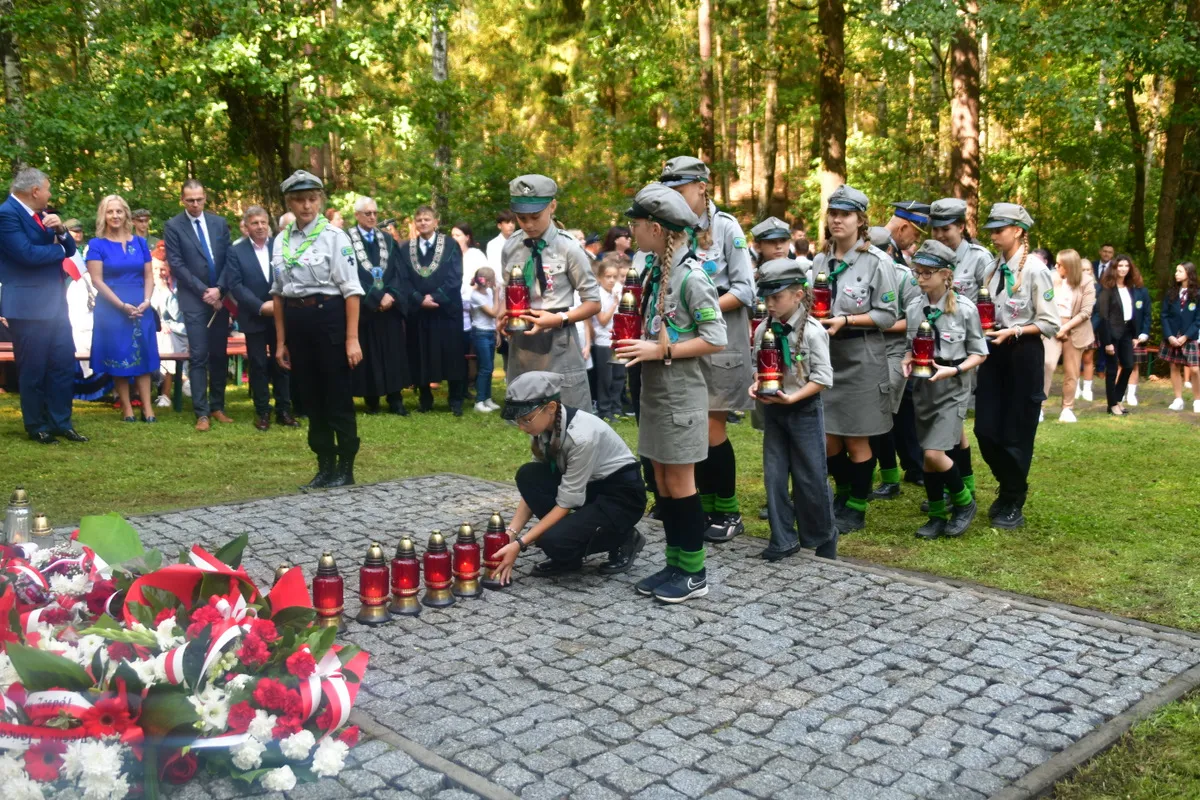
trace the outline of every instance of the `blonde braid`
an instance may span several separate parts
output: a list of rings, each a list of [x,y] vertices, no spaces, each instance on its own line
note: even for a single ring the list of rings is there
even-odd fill
[[[665,351],[670,343],[668,332],[668,324],[665,309],[666,296],[675,254],[679,248],[688,246],[688,235],[687,230],[681,231],[670,231],[667,237],[664,256],[664,260],[660,274],[660,283],[658,292],[657,309],[660,320],[660,327],[658,335],[658,341]]]
[[[1022,229],[1019,246],[1022,248],[1022,255],[1017,269],[1013,292],[1014,294],[1020,290],[1022,283],[1024,265],[1029,251],[1028,238],[1028,232]]]
[[[956,293],[953,287],[953,270],[947,277],[945,282],[947,295],[946,300],[946,310],[948,315],[952,315],[956,313],[957,309]]]
[[[703,182],[703,197],[705,210],[708,215],[708,227],[701,229],[697,232],[697,242],[699,247],[706,250],[712,245],[712,229],[715,223],[715,217],[716,209],[715,205],[710,203],[708,192],[708,184]]]

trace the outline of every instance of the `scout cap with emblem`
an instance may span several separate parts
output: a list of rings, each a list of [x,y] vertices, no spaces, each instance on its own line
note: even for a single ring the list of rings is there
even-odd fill
[[[510,210],[517,214],[539,213],[555,200],[558,186],[554,180],[546,176],[538,174],[521,175],[509,183],[510,201]]]
[[[848,185],[842,184],[830,196],[827,208],[846,211],[853,211],[865,213],[869,202],[867,196],[862,192]]]
[[[69,231],[82,230],[82,223],[77,219],[72,218],[63,223],[63,228]]]
[[[989,213],[987,222],[981,227],[985,229],[997,229],[1012,226],[1017,226],[1027,231],[1034,225],[1034,221],[1024,207],[1018,204],[1010,203],[995,203]]]
[[[916,201],[899,201],[888,204],[894,208],[893,215],[909,222],[921,228],[925,228],[929,226],[930,205]]]
[[[631,219],[643,219],[658,223],[671,231],[680,231],[697,226],[700,220],[691,209],[682,195],[663,183],[656,182],[649,184],[637,193],[630,208],[624,214]]]
[[[693,182],[709,182],[711,174],[708,166],[702,160],[689,156],[678,156],[667,161],[660,175],[659,181],[669,187],[674,187]]]
[[[509,421],[514,421],[530,414],[551,401],[561,401],[562,376],[548,371],[532,371],[520,375],[509,383],[505,397],[505,403],[502,413],[502,418]]]
[[[282,182],[280,189],[282,194],[313,190],[323,190],[323,183],[321,179],[309,172],[304,170],[297,170]]]
[[[756,241],[764,241],[784,239],[790,239],[790,228],[787,223],[773,216],[765,219],[753,227],[750,232]]]
[[[968,206],[966,201],[958,198],[943,198],[934,202],[930,208],[930,224],[932,228],[938,228],[957,223],[965,223],[967,215]]]
[[[131,214],[131,219],[141,219],[145,218],[147,219],[151,217],[151,212],[147,209],[143,208],[139,208],[134,210]]]
[[[957,261],[957,256],[954,250],[933,239],[924,241],[913,257],[914,264],[938,269],[954,270]]]
[[[798,284],[807,287],[807,278],[806,271],[799,262],[788,258],[778,258],[765,262],[759,269],[759,278],[757,284],[760,294],[764,297],[770,296]]]

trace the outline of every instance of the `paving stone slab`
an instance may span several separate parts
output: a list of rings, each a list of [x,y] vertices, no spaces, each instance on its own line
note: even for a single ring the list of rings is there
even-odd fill
[[[630,574],[603,578],[589,565],[580,573],[543,581],[527,575],[537,555],[523,557],[514,587],[369,629],[350,619],[345,638],[374,654],[354,715],[371,739],[354,750],[343,775],[291,793],[296,797],[640,797],[1026,797],[1115,738],[1113,731],[1200,681],[1200,636],[905,572],[799,556],[772,565],[754,557],[762,544],[746,538],[708,549],[710,593],[700,601],[669,607],[635,594],[631,584],[663,564],[661,527],[642,523],[650,544]],[[244,566],[262,586],[281,559],[297,563],[310,575],[322,550],[334,552],[346,580],[348,614],[357,612],[355,572],[372,540],[391,550],[401,533],[412,533],[421,551],[431,529],[450,534],[465,520],[481,532],[493,510],[510,515],[517,498],[509,486],[451,475],[437,475],[338,490],[132,518],[147,545],[173,552],[197,542],[213,548],[245,530],[253,533]],[[175,795],[200,799],[229,797],[225,783],[204,779]]]

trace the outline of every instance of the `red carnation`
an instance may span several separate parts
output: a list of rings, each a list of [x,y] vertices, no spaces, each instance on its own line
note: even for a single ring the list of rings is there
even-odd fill
[[[92,615],[97,617],[104,613],[107,601],[118,590],[115,582],[109,579],[102,579],[94,582],[91,588],[85,596],[85,600],[89,611]]]
[[[286,715],[278,719],[272,733],[273,738],[277,740],[281,740],[293,734],[298,733],[303,729],[303,722],[299,715]]]
[[[198,636],[206,626],[224,621],[224,617],[218,609],[213,605],[206,605],[196,609],[191,613],[190,622],[186,630],[186,634],[189,639]]]
[[[160,773],[160,778],[172,784],[183,784],[192,779],[198,769],[198,761],[195,755],[191,753],[184,755],[180,750],[176,750],[165,761]]]
[[[236,654],[238,659],[248,666],[256,668],[260,667],[270,659],[270,653],[266,645],[261,638],[251,633],[245,637],[241,646]]]
[[[253,695],[254,700],[263,708],[267,710],[284,710],[286,706],[288,693],[286,687],[278,681],[268,678],[263,678],[258,683]]]
[[[229,733],[239,734],[244,732],[248,729],[250,722],[255,718],[255,711],[248,702],[243,701],[231,706],[228,716],[228,723]]]
[[[286,663],[286,667],[289,673],[302,680],[307,679],[316,670],[316,663],[310,651],[306,649],[302,649],[297,651],[287,658]]]
[[[47,607],[39,617],[39,623],[53,626],[66,623],[69,619],[69,614],[67,610],[61,607]]]
[[[251,633],[258,636],[265,642],[270,643],[276,641],[279,637],[277,629],[273,621],[265,619],[255,618],[251,620]]]
[[[27,749],[23,755],[25,763],[26,772],[32,780],[42,782],[52,782],[58,780],[63,762],[63,756],[67,748],[65,743],[50,739],[45,739]]]
[[[121,642],[114,642],[107,645],[107,650],[109,657],[113,660],[131,660],[135,658],[136,654],[133,644]]]
[[[302,714],[303,710],[302,700],[298,690],[288,690],[285,699],[284,709],[285,714],[298,716]]]
[[[176,609],[172,608],[163,608],[156,616],[154,620],[154,627],[156,628],[165,620],[176,616]]]
[[[358,726],[350,726],[345,728],[337,735],[337,739],[351,747],[355,746],[358,743],[360,731]]]
[[[334,722],[332,708],[327,705],[324,711],[319,714],[315,724],[320,731],[325,732],[331,728]]]
[[[81,720],[89,736],[96,738],[120,734],[133,724],[129,712],[127,703],[119,697],[108,697],[98,701],[90,708],[82,714]]]

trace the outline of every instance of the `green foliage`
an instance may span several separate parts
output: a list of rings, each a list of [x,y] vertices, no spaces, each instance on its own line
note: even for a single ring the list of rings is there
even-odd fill
[[[145,551],[135,530],[119,514],[111,513],[103,516],[86,516],[80,522],[78,540],[80,544],[87,545],[101,558],[110,565],[115,565],[144,556]]]
[[[92,686],[92,680],[81,666],[65,657],[14,642],[7,642],[6,652],[26,691],[37,692],[58,689],[74,691],[85,691]]]

